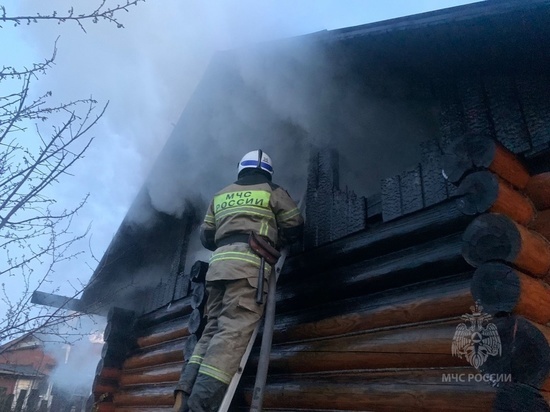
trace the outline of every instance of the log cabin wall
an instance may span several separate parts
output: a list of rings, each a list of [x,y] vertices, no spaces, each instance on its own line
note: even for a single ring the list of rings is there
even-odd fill
[[[305,250],[290,258],[279,284],[274,341],[264,407],[268,410],[374,410],[378,411],[503,410],[549,410],[550,368],[550,296],[550,245],[548,241],[550,176],[536,161],[547,150],[533,151],[533,144],[516,154],[492,136],[471,131],[446,142],[434,139],[423,144],[423,161],[415,168],[383,181],[381,194],[365,199],[339,187],[337,154],[328,150],[311,154]],[[188,274],[181,273],[182,245],[174,257],[175,282],[160,284],[141,314],[118,318],[113,314],[106,332],[106,345],[93,390],[97,411],[161,411],[170,409],[173,388],[186,355],[190,355],[203,326],[204,283],[189,280],[207,267],[199,261]],[[502,356],[488,359],[477,371],[464,359],[452,355],[451,346],[461,315],[469,312],[475,300],[495,319],[502,345]],[[250,401],[258,350],[258,341],[233,404],[233,410],[244,410]],[[513,380],[507,384],[453,380],[453,377],[479,374],[510,374]]]

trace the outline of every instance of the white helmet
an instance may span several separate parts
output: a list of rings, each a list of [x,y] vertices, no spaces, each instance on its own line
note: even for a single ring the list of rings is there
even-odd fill
[[[244,169],[251,168],[257,168],[263,170],[267,172],[271,175],[273,175],[273,170],[271,158],[265,153],[261,150],[256,150],[246,153],[239,163],[238,168],[238,174]]]

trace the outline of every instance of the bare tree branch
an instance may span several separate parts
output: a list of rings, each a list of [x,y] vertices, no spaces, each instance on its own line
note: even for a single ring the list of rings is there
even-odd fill
[[[72,6],[66,13],[61,15],[55,10],[49,14],[45,15],[38,13],[36,15],[18,16],[9,16],[5,7],[0,5],[0,22],[12,22],[14,26],[18,26],[24,23],[28,25],[46,20],[52,20],[56,21],[60,24],[70,21],[76,22],[85,33],[86,31],[82,23],[87,20],[97,23],[102,19],[114,24],[119,28],[124,28],[123,24],[116,18],[116,13],[123,11],[129,12],[130,6],[135,6],[140,2],[146,0],[126,0],[125,4],[112,7],[106,7],[106,0],[102,0],[99,6],[93,11],[86,13],[77,14]],[[0,25],[0,28],[4,27]]]

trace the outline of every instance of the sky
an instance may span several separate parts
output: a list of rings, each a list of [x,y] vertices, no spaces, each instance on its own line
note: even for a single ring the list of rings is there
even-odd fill
[[[88,281],[96,264],[89,250],[99,259],[105,251],[173,128],[214,53],[219,50],[240,49],[265,41],[351,26],[465,4],[473,1],[448,0],[270,0],[149,0],[118,16],[125,29],[119,29],[105,21],[84,23],[86,34],[74,23],[43,22],[15,27],[5,23],[0,30],[0,65],[28,66],[51,55],[56,38],[58,51],[55,65],[34,83],[33,95],[52,90],[52,104],[92,96],[101,104],[109,103],[108,110],[90,134],[96,138],[85,156],[59,184],[50,189],[60,206],[70,208],[89,193],[89,200],[72,224],[76,234],[82,232],[91,224],[90,237],[79,246],[85,253],[78,259],[60,267],[52,277],[50,288],[58,288],[60,294],[72,295],[72,284]],[[0,0],[8,15],[47,13],[56,9],[60,15],[74,4],[76,14],[92,10],[89,6],[100,1],[77,2],[65,0]],[[18,279],[9,279],[10,293],[17,294],[19,290]],[[0,317],[5,312],[0,304]],[[108,0],[107,6],[118,2]]]

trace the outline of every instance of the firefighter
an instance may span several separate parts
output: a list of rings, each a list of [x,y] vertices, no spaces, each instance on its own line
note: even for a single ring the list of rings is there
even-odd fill
[[[213,412],[218,410],[230,381],[237,370],[253,331],[262,316],[264,305],[256,301],[260,257],[251,250],[248,241],[252,231],[277,249],[300,239],[303,228],[303,219],[298,208],[286,191],[272,182],[273,169],[271,158],[260,149],[245,154],[238,166],[238,180],[217,193],[210,204],[202,225],[200,237],[204,247],[213,251],[206,277],[208,296],[206,311],[207,325],[192,355],[182,370],[182,374],[174,392],[175,398],[174,411]],[[271,266],[265,265],[264,300],[266,295]]]

